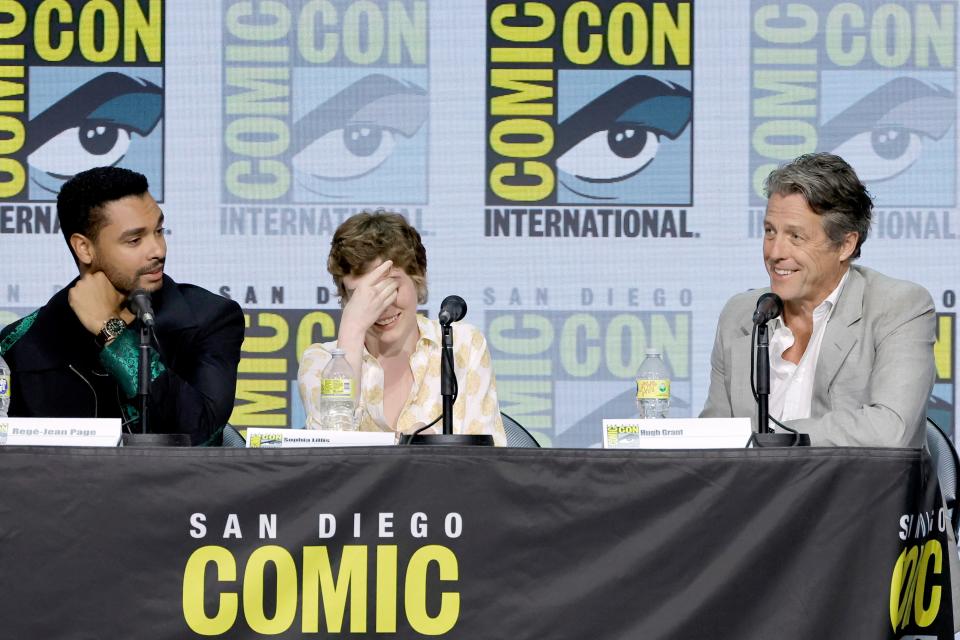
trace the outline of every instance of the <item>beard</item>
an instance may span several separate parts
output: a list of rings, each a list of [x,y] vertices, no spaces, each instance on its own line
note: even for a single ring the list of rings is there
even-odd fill
[[[134,274],[125,273],[119,269],[110,264],[95,262],[91,265],[92,269],[102,271],[116,290],[128,297],[132,292],[140,288],[152,293],[162,287],[162,281],[141,286],[140,281],[141,276],[147,273],[151,272],[164,265],[164,261],[159,261],[137,270]]]

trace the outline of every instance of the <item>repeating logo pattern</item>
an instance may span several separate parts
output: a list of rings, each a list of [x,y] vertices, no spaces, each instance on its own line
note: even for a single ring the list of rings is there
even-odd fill
[[[866,183],[879,207],[954,207],[956,190],[956,4],[952,2],[892,2],[868,0],[839,3],[824,1],[778,5],[756,0],[752,1],[751,102],[751,203],[763,204],[762,183],[767,174],[779,164],[805,152],[828,151],[846,158]]]
[[[426,0],[274,3],[268,8],[237,0],[224,3],[223,96],[223,200],[228,203],[424,204],[427,200],[427,167],[429,96],[427,4]]]
[[[0,27],[0,47],[5,57],[0,92],[0,200],[23,202],[52,202],[64,182],[77,173],[95,166],[120,165],[146,174],[155,198],[163,199],[164,33],[164,2],[157,0],[111,1],[81,3],[44,3],[30,8],[19,2],[5,3],[4,12],[12,18]],[[18,224],[18,232],[33,232],[33,225]],[[17,216],[33,213],[27,208]]]

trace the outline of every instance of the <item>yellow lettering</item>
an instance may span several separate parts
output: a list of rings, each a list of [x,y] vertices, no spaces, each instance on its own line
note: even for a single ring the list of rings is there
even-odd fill
[[[880,6],[873,15],[870,41],[872,54],[875,61],[882,66],[889,67],[899,67],[905,64],[911,55],[911,21],[910,16],[906,9],[899,5],[888,3]],[[892,44],[888,37],[892,23]]]
[[[11,158],[0,158],[0,179],[4,175],[9,175],[11,179],[4,181],[0,180],[0,197],[5,198],[13,197],[21,192],[25,183],[25,171],[23,165]]]
[[[582,33],[588,33],[587,27],[597,27],[602,25],[602,16],[600,10],[594,3],[585,1],[572,3],[564,16],[563,29],[563,48],[566,58],[575,64],[588,65],[597,61],[602,53],[603,45],[603,36],[597,33],[590,33],[587,37],[587,47],[581,50],[579,41]],[[581,22],[585,22],[585,26],[581,26]]]
[[[510,91],[492,98],[490,110],[492,116],[524,115],[531,116],[549,116],[554,114],[554,106],[550,100],[553,96],[553,87],[549,84],[537,84],[541,83],[552,83],[554,75],[553,69],[509,69],[491,69],[491,86]]]
[[[41,3],[37,8],[34,20],[34,46],[40,58],[46,61],[55,62],[65,60],[71,53],[75,44],[75,37],[73,31],[67,30],[60,32],[59,46],[55,46],[52,41],[52,35],[50,29],[51,23],[55,22],[61,25],[70,24],[73,20],[73,11],[71,5],[65,0],[48,0]],[[54,21],[53,13],[58,17]]]
[[[930,50],[932,49],[941,68],[953,68],[955,63],[955,4],[949,3],[939,4],[940,16],[939,20],[934,16],[932,8],[926,3],[916,5],[915,17],[916,33],[916,62],[919,67],[930,67]]]
[[[816,11],[812,7],[802,4],[792,3],[787,5],[786,17],[793,21],[799,21],[801,25],[791,26],[775,26],[770,23],[783,19],[780,5],[770,4],[766,5],[757,10],[754,17],[754,30],[757,35],[766,41],[779,44],[796,44],[808,42],[817,36],[818,18]]]
[[[11,116],[4,115],[0,115],[0,132],[8,134],[0,138],[0,155],[8,155],[16,152],[22,147],[25,141],[25,128],[22,121]]]
[[[934,352],[937,380],[951,381],[953,367],[953,350],[952,339],[953,333],[954,317],[949,315],[939,315],[937,319],[937,336],[934,348]]]
[[[277,0],[261,0],[256,3],[258,13],[254,14],[254,2],[239,2],[230,6],[227,11],[225,23],[229,32],[241,40],[260,41],[268,41],[283,38],[290,30],[291,16],[285,3]],[[263,20],[264,16],[274,18],[270,22]],[[247,23],[244,18],[255,18]]]
[[[521,118],[498,121],[490,130],[490,144],[493,150],[503,156],[514,158],[535,158],[544,156],[553,148],[554,140],[554,133],[550,124],[542,120]],[[536,137],[535,141],[512,142],[506,139],[510,136]]]
[[[87,61],[103,63],[113,59],[119,49],[120,31],[119,15],[115,6],[107,0],[91,0],[86,3],[81,11],[79,25],[79,46],[81,54]],[[102,48],[98,49],[96,43],[98,33],[102,36]],[[102,30],[97,29],[98,16],[102,26]]]
[[[248,626],[256,633],[271,635],[282,633],[292,626],[296,615],[298,598],[297,571],[293,558],[287,550],[277,545],[268,545],[256,549],[249,557],[244,574],[243,601],[244,613]],[[276,592],[275,596],[276,610],[273,618],[267,618],[264,609],[264,571],[268,563],[273,564],[276,570]]]
[[[0,40],[6,40],[18,37],[24,30],[27,24],[27,17],[26,10],[20,2],[7,2],[0,3],[0,14],[9,16],[9,20],[0,21]],[[16,55],[4,56],[4,59],[22,59],[24,56],[24,47],[21,45],[16,45],[16,49],[20,53]]]
[[[239,426],[282,427],[287,424],[287,417],[282,413],[273,413],[287,409],[286,395],[289,383],[285,380],[262,380],[238,379],[236,387],[236,403],[230,418],[230,423]]]
[[[516,4],[501,4],[494,9],[490,17],[490,27],[494,34],[501,39],[513,42],[540,42],[550,37],[555,27],[555,17],[552,9],[549,5],[538,2],[524,2],[523,6],[525,18],[539,18],[539,25],[510,26],[505,21],[517,17]]]
[[[460,596],[458,592],[442,591],[440,610],[435,617],[431,617],[426,609],[426,574],[429,564],[435,562],[439,568],[439,580],[444,581],[458,581],[458,565],[456,557],[450,549],[437,545],[428,545],[417,550],[411,558],[407,569],[404,594],[406,616],[413,630],[424,635],[441,635],[449,632],[458,620],[460,608]]]
[[[828,15],[825,36],[827,53],[830,60],[839,66],[852,66],[858,64],[864,57],[866,53],[866,36],[858,34],[854,34],[846,38],[847,34],[848,30],[858,30],[864,28],[865,20],[863,9],[859,5],[852,3],[840,3],[833,8]],[[845,38],[850,42],[849,48],[844,49],[843,44]]]
[[[682,3],[677,6],[677,20],[674,20],[666,3],[654,3],[653,8],[653,65],[664,65],[666,61],[666,52],[668,48],[672,51],[678,65],[686,66],[690,64],[691,35],[690,3]]]
[[[615,6],[610,14],[609,21],[608,51],[612,60],[623,66],[638,65],[646,56],[649,43],[649,28],[646,14],[641,6],[633,4],[622,3]],[[630,45],[630,51],[626,52],[626,44],[623,37],[626,31],[625,23],[629,17],[633,36]]]
[[[322,600],[327,632],[340,634],[343,624],[347,596],[351,598],[350,633],[362,633],[366,632],[367,560],[366,546],[344,545],[342,553],[338,577],[334,580],[327,546],[303,547],[303,595],[302,633],[319,633],[319,618],[318,605]]]
[[[319,64],[329,63],[336,55],[339,45],[339,34],[328,30],[324,35],[322,48],[317,49],[316,45],[317,17],[320,16],[320,23],[325,27],[332,27],[338,24],[338,18],[336,10],[328,0],[313,0],[303,7],[298,26],[298,45],[301,56],[308,62]]]
[[[936,540],[930,540],[924,545],[919,564],[919,573],[914,595],[914,606],[916,623],[920,627],[928,627],[936,618],[940,610],[942,591],[941,586],[935,586],[930,589],[929,600],[929,606],[924,606],[924,599],[926,595],[926,581],[930,560],[933,559],[933,574],[942,575],[943,554],[940,542]]]
[[[148,7],[149,17],[145,15],[138,0],[125,0],[124,7],[124,62],[137,62],[137,44],[142,45],[147,61],[160,63],[162,54],[162,27],[163,21],[161,0],[149,0]]]
[[[246,200],[269,200],[283,196],[288,192],[290,185],[290,171],[281,161],[270,159],[261,159],[254,161],[240,160],[232,162],[227,169],[226,175],[228,189],[235,195]],[[271,180],[263,180],[264,176]]]
[[[895,565],[891,580],[889,609],[893,630],[896,631],[898,627],[904,628],[909,620],[909,610],[913,601],[912,595],[915,588],[919,550],[916,545],[908,549],[903,549]]]
[[[376,633],[396,633],[397,599],[398,575],[397,577],[398,554],[396,545],[381,545],[377,547],[376,628]]]
[[[212,562],[216,567],[218,582],[235,582],[237,573],[235,561],[231,553],[226,548],[218,546],[205,546],[194,551],[188,560],[184,572],[182,596],[182,606],[184,618],[190,629],[197,634],[211,636],[224,634],[234,625],[238,612],[238,597],[236,593],[220,593],[217,611],[213,618],[207,616],[204,607],[205,598],[204,591],[206,566]]]
[[[355,0],[347,9],[344,16],[344,38],[343,47],[346,58],[354,64],[363,65],[372,64],[381,58],[384,45],[383,37],[384,29],[384,20],[378,6],[368,0]],[[367,47],[364,51],[360,45],[365,38]],[[365,25],[366,33],[362,34],[360,30],[361,25]]]
[[[555,178],[552,168],[545,163],[538,161],[523,161],[521,176],[537,179],[534,184],[511,185],[504,182],[505,179],[517,177],[517,163],[509,162],[502,162],[495,166],[490,175],[490,184],[493,191],[501,198],[514,201],[535,201],[544,199],[554,190]]]

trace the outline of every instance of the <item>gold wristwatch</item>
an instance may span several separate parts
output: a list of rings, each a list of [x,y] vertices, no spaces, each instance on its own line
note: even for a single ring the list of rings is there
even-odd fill
[[[119,317],[113,317],[106,320],[100,331],[95,337],[95,341],[99,348],[104,348],[106,344],[119,336],[126,329],[127,325]]]

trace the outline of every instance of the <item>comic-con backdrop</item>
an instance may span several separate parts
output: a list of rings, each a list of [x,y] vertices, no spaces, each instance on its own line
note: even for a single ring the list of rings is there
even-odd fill
[[[90,166],[114,164],[144,172],[167,217],[170,275],[236,299],[246,311],[247,332],[232,422],[239,426],[302,426],[304,414],[296,388],[297,357],[308,343],[335,338],[340,306],[324,263],[333,229],[353,212],[380,207],[402,211],[421,231],[428,251],[430,299],[423,310],[435,316],[440,299],[455,292],[470,304],[466,320],[484,329],[493,354],[501,408],[555,447],[599,444],[601,417],[626,417],[634,412],[633,378],[648,345],[661,349],[672,375],[672,416],[697,415],[707,392],[710,352],[718,314],[728,296],[767,282],[761,259],[762,179],[777,164],[814,149],[839,153],[852,163],[877,199],[876,219],[860,262],[928,287],[940,314],[931,415],[947,429],[955,428],[955,317],[960,275],[957,205],[957,4],[951,1],[737,2],[422,0],[35,0],[0,4],[0,326],[41,305],[76,274],[57,225],[53,200],[64,179]]]

